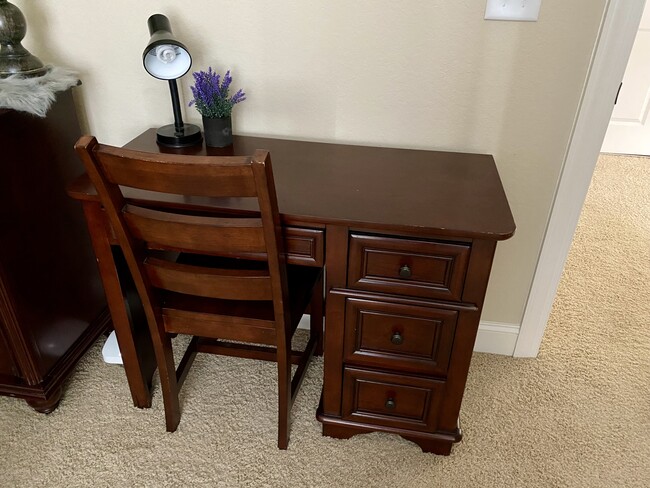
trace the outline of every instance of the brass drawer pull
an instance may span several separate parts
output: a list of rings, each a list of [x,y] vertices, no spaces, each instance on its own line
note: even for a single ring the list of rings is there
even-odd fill
[[[399,331],[395,331],[397,332],[394,332],[391,338],[391,343],[397,345],[401,345],[403,342],[403,338]]]
[[[404,265],[400,267],[399,272],[399,276],[402,278],[410,278],[412,274],[411,271],[410,267],[408,265]]]
[[[395,409],[396,405],[396,403],[394,399],[392,398],[388,398],[385,403],[385,407],[390,410],[391,410]]]

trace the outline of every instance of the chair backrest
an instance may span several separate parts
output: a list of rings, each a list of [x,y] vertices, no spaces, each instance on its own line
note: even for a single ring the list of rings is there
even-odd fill
[[[246,300],[273,300],[276,323],[284,321],[288,314],[286,309],[287,281],[279,214],[269,152],[259,150],[249,157],[219,157],[145,153],[99,144],[93,136],[83,136],[75,146],[100,197],[124,254],[149,319],[158,322],[160,309],[155,288],[212,298]],[[191,206],[169,204],[155,208],[128,203],[120,186],[170,194],[207,197],[255,197],[259,205],[259,216],[248,213],[240,217],[234,214],[226,217],[208,215],[204,212],[192,211]],[[267,261],[266,269],[217,269],[166,260],[159,257],[161,250],[220,256],[253,257]]]

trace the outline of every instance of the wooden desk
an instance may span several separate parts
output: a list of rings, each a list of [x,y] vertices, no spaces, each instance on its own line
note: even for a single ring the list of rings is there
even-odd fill
[[[447,455],[461,436],[457,421],[496,243],[513,235],[515,224],[492,157],[484,155],[352,146],[235,136],[233,147],[225,149],[199,147],[176,150],[157,146],[154,130],[148,130],[125,146],[141,151],[195,154],[252,154],[255,149],[269,149],[272,156],[281,217],[287,236],[289,260],[311,266],[326,263],[325,373],[323,394],[317,414],[326,436],[345,437],[375,430],[396,433],[419,444],[425,450]],[[151,403],[149,387],[155,364],[148,331],[119,250],[111,247],[116,243],[92,185],[84,175],[69,186],[69,194],[83,203],[135,405],[147,408]],[[210,211],[246,208],[244,201],[191,198],[182,200],[186,206]],[[130,192],[130,199],[157,205],[179,200],[178,196]]]

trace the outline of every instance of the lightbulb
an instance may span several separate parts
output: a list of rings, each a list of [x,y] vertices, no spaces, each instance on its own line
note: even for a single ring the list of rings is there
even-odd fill
[[[176,46],[171,45],[160,45],[155,48],[155,55],[158,60],[166,64],[173,62],[177,56],[177,50]]]
[[[145,68],[149,74],[157,78],[167,80],[179,78],[185,74],[191,66],[191,58],[189,54],[183,47],[172,44],[161,44],[150,49],[147,54],[143,59]]]

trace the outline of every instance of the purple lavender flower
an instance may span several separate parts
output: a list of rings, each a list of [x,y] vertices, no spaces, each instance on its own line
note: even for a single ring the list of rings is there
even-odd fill
[[[207,72],[203,71],[193,72],[194,85],[190,87],[194,98],[189,102],[189,106],[195,105],[201,115],[208,118],[221,118],[230,116],[234,105],[243,101],[246,99],[245,94],[241,88],[234,95],[229,97],[229,91],[232,81],[232,77],[229,70],[224,74],[223,78],[209,67]]]

